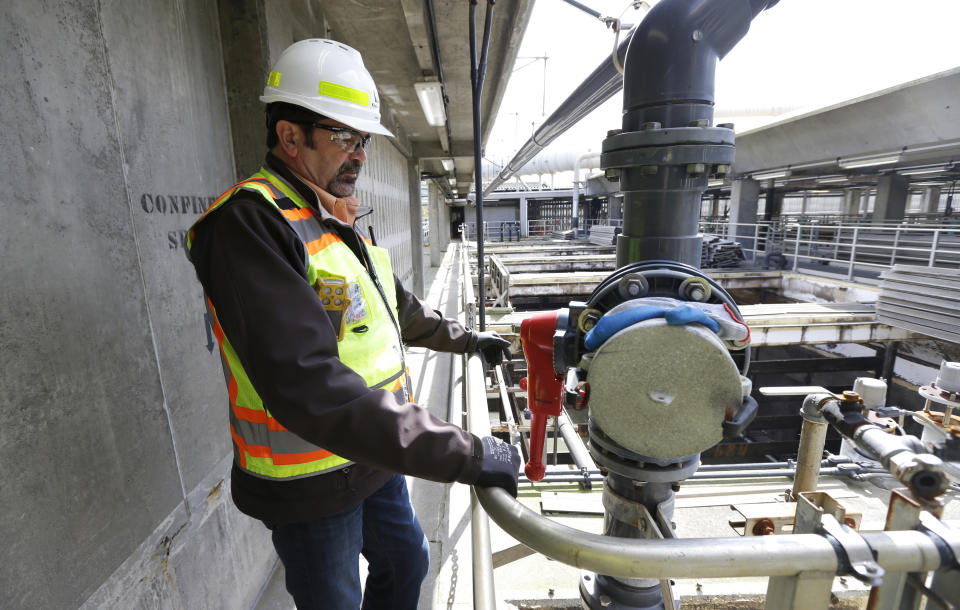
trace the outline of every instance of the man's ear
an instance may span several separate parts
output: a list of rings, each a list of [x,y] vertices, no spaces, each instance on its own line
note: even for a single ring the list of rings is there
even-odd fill
[[[291,157],[295,157],[298,152],[299,146],[302,142],[303,134],[301,130],[292,122],[284,120],[278,120],[275,127],[278,138],[278,145],[284,153]]]

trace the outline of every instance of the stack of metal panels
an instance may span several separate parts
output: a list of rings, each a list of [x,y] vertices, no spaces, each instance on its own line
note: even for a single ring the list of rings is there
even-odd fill
[[[745,259],[741,246],[738,242],[709,235],[703,238],[702,245],[701,268],[721,268],[736,267],[740,265]]]
[[[606,245],[604,246],[616,245],[616,235],[622,232],[622,229],[619,227],[596,225],[591,227],[588,242],[598,245]]]
[[[897,265],[884,274],[877,306],[878,320],[889,325],[922,333],[935,338],[960,343],[960,270],[906,265]]]

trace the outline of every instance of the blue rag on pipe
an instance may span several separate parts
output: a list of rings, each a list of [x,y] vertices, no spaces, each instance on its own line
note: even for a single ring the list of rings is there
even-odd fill
[[[592,351],[598,348],[608,339],[621,330],[639,322],[660,317],[664,317],[669,325],[682,325],[692,323],[699,323],[716,333],[721,332],[721,325],[700,309],[690,305],[685,304],[670,308],[659,306],[638,304],[624,311],[611,315],[604,315],[595,326],[585,335],[585,349]]]

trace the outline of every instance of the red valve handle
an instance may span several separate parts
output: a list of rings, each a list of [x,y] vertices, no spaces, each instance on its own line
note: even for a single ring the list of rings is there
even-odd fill
[[[556,373],[553,364],[553,336],[557,328],[559,311],[539,313],[526,319],[521,323],[521,339],[524,353],[528,366],[528,377],[521,381],[521,387],[526,386],[531,414],[530,449],[529,459],[525,467],[525,474],[530,481],[537,481],[543,478],[545,471],[543,460],[547,418],[551,416],[559,416],[562,411],[563,383],[563,376]]]

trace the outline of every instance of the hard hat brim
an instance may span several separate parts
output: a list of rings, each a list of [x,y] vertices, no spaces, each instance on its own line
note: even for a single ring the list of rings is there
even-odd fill
[[[277,102],[284,102],[296,105],[307,109],[344,124],[351,128],[362,132],[395,137],[395,135],[377,121],[351,116],[333,111],[328,107],[322,108],[316,107],[307,100],[295,96],[279,94],[261,95],[258,100],[266,104]]]

